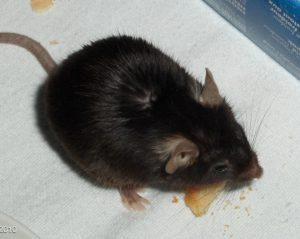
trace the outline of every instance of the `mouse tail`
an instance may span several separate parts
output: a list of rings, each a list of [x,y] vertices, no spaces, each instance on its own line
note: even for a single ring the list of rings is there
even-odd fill
[[[24,35],[14,33],[4,32],[0,32],[0,43],[11,44],[24,48],[33,54],[43,67],[48,74],[50,74],[52,70],[56,67],[56,63],[55,62],[46,49],[38,42]]]

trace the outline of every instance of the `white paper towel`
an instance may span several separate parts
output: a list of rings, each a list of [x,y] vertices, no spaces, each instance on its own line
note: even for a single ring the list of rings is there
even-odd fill
[[[48,144],[39,129],[35,113],[36,95],[39,87],[44,81],[46,74],[34,58],[26,51],[14,46],[0,45],[0,184],[0,210],[22,222],[42,238],[157,238],[248,238],[297,239],[300,232],[300,186],[300,83],[200,0],[150,0],[55,1],[54,7],[45,13],[37,14],[31,10],[29,1],[9,0],[1,2],[0,13],[0,31],[10,31],[25,34],[39,41],[46,47],[57,62],[86,43],[116,33],[125,33],[144,37],[177,59],[189,70],[201,80],[204,75],[204,68],[209,67],[214,74],[221,91],[232,104],[252,138],[264,117],[255,145],[265,172],[264,177],[252,185],[253,190],[244,189],[245,200],[239,200],[242,190],[230,193],[224,193],[211,209],[207,215],[196,219],[182,201],[182,195],[148,189],[142,194],[152,202],[150,209],[142,213],[127,212],[121,204],[116,190],[105,190],[86,181],[70,168]],[[172,198],[176,194],[180,199],[178,204],[172,203]],[[50,44],[54,39],[59,44]]]

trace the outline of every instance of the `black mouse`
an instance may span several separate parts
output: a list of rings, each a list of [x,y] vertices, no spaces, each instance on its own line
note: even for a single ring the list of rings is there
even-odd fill
[[[256,154],[250,145],[243,129],[235,118],[230,106],[220,94],[211,72],[207,68],[204,86],[174,60],[152,44],[143,39],[124,35],[110,37],[94,42],[69,56],[57,66],[46,50],[37,42],[25,36],[13,33],[0,33],[0,43],[8,43],[22,46],[34,54],[49,74],[46,84],[46,92],[44,96],[46,113],[50,125],[58,140],[74,161],[91,177],[102,186],[118,188],[126,206],[141,210],[148,201],[137,194],[136,190],[142,187],[160,187],[179,190],[200,185],[227,180],[234,181],[245,181],[262,176],[262,169],[259,165]]]

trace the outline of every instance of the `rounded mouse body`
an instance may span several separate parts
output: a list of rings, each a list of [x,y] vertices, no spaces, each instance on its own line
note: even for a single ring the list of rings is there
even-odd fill
[[[69,57],[56,69],[47,82],[46,105],[48,118],[52,127],[58,138],[67,150],[83,169],[105,186],[127,187],[147,185],[160,182],[163,176],[168,174],[161,168],[165,161],[160,159],[159,153],[155,148],[166,138],[175,133],[181,133],[177,128],[192,127],[192,125],[184,126],[187,115],[181,115],[183,109],[188,114],[193,115],[193,111],[184,108],[187,103],[195,104],[195,90],[201,90],[200,84],[190,87],[196,82],[185,70],[169,57],[145,41],[126,36],[119,36],[101,40],[83,48]],[[174,109],[169,108],[174,104]]]
[[[124,36],[117,36],[98,41],[69,56],[52,74],[47,83],[46,105],[48,118],[55,133],[66,149],[85,171],[96,179],[101,185],[122,188],[138,187],[145,185],[159,185],[164,187],[181,189],[198,184],[236,178],[240,175],[245,175],[251,161],[257,162],[256,157],[249,144],[240,125],[236,122],[229,106],[220,95],[209,70],[204,88],[177,63],[152,45],[141,39]],[[249,177],[259,174],[260,168],[256,168]]]
[[[45,106],[49,123],[58,140],[76,163],[102,186],[119,188],[124,203],[136,209],[143,209],[143,204],[148,202],[136,193],[135,189],[145,186],[158,186],[170,189],[184,189],[202,184],[226,180],[241,181],[261,177],[262,170],[242,128],[236,120],[232,111],[224,98],[220,96],[217,86],[210,71],[206,69],[205,83],[202,85],[175,61],[151,44],[142,39],[125,36],[116,36],[97,41],[74,53],[57,66],[49,54],[40,44],[25,36],[9,33],[0,33],[0,43],[9,43],[21,46],[32,52],[50,75],[46,83]]]

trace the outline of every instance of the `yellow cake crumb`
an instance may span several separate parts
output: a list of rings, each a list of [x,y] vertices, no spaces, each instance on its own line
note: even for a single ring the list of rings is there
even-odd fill
[[[60,43],[56,40],[53,40],[48,43],[51,45],[56,45]]]
[[[186,204],[191,210],[194,214],[195,216],[199,217],[205,214],[208,210],[210,205],[217,196],[221,190],[225,187],[225,182],[220,182],[222,183],[217,183],[200,187],[196,189],[195,188],[189,189],[187,191],[184,200]]]
[[[173,196],[172,203],[178,203],[178,198],[175,196]]]
[[[246,199],[247,198],[243,195],[242,195],[239,197],[241,201]]]
[[[33,11],[40,13],[44,12],[51,8],[53,6],[54,2],[53,0],[31,0],[31,7]]]
[[[247,207],[245,209],[246,212],[248,217],[250,216],[250,209],[251,208]]]

